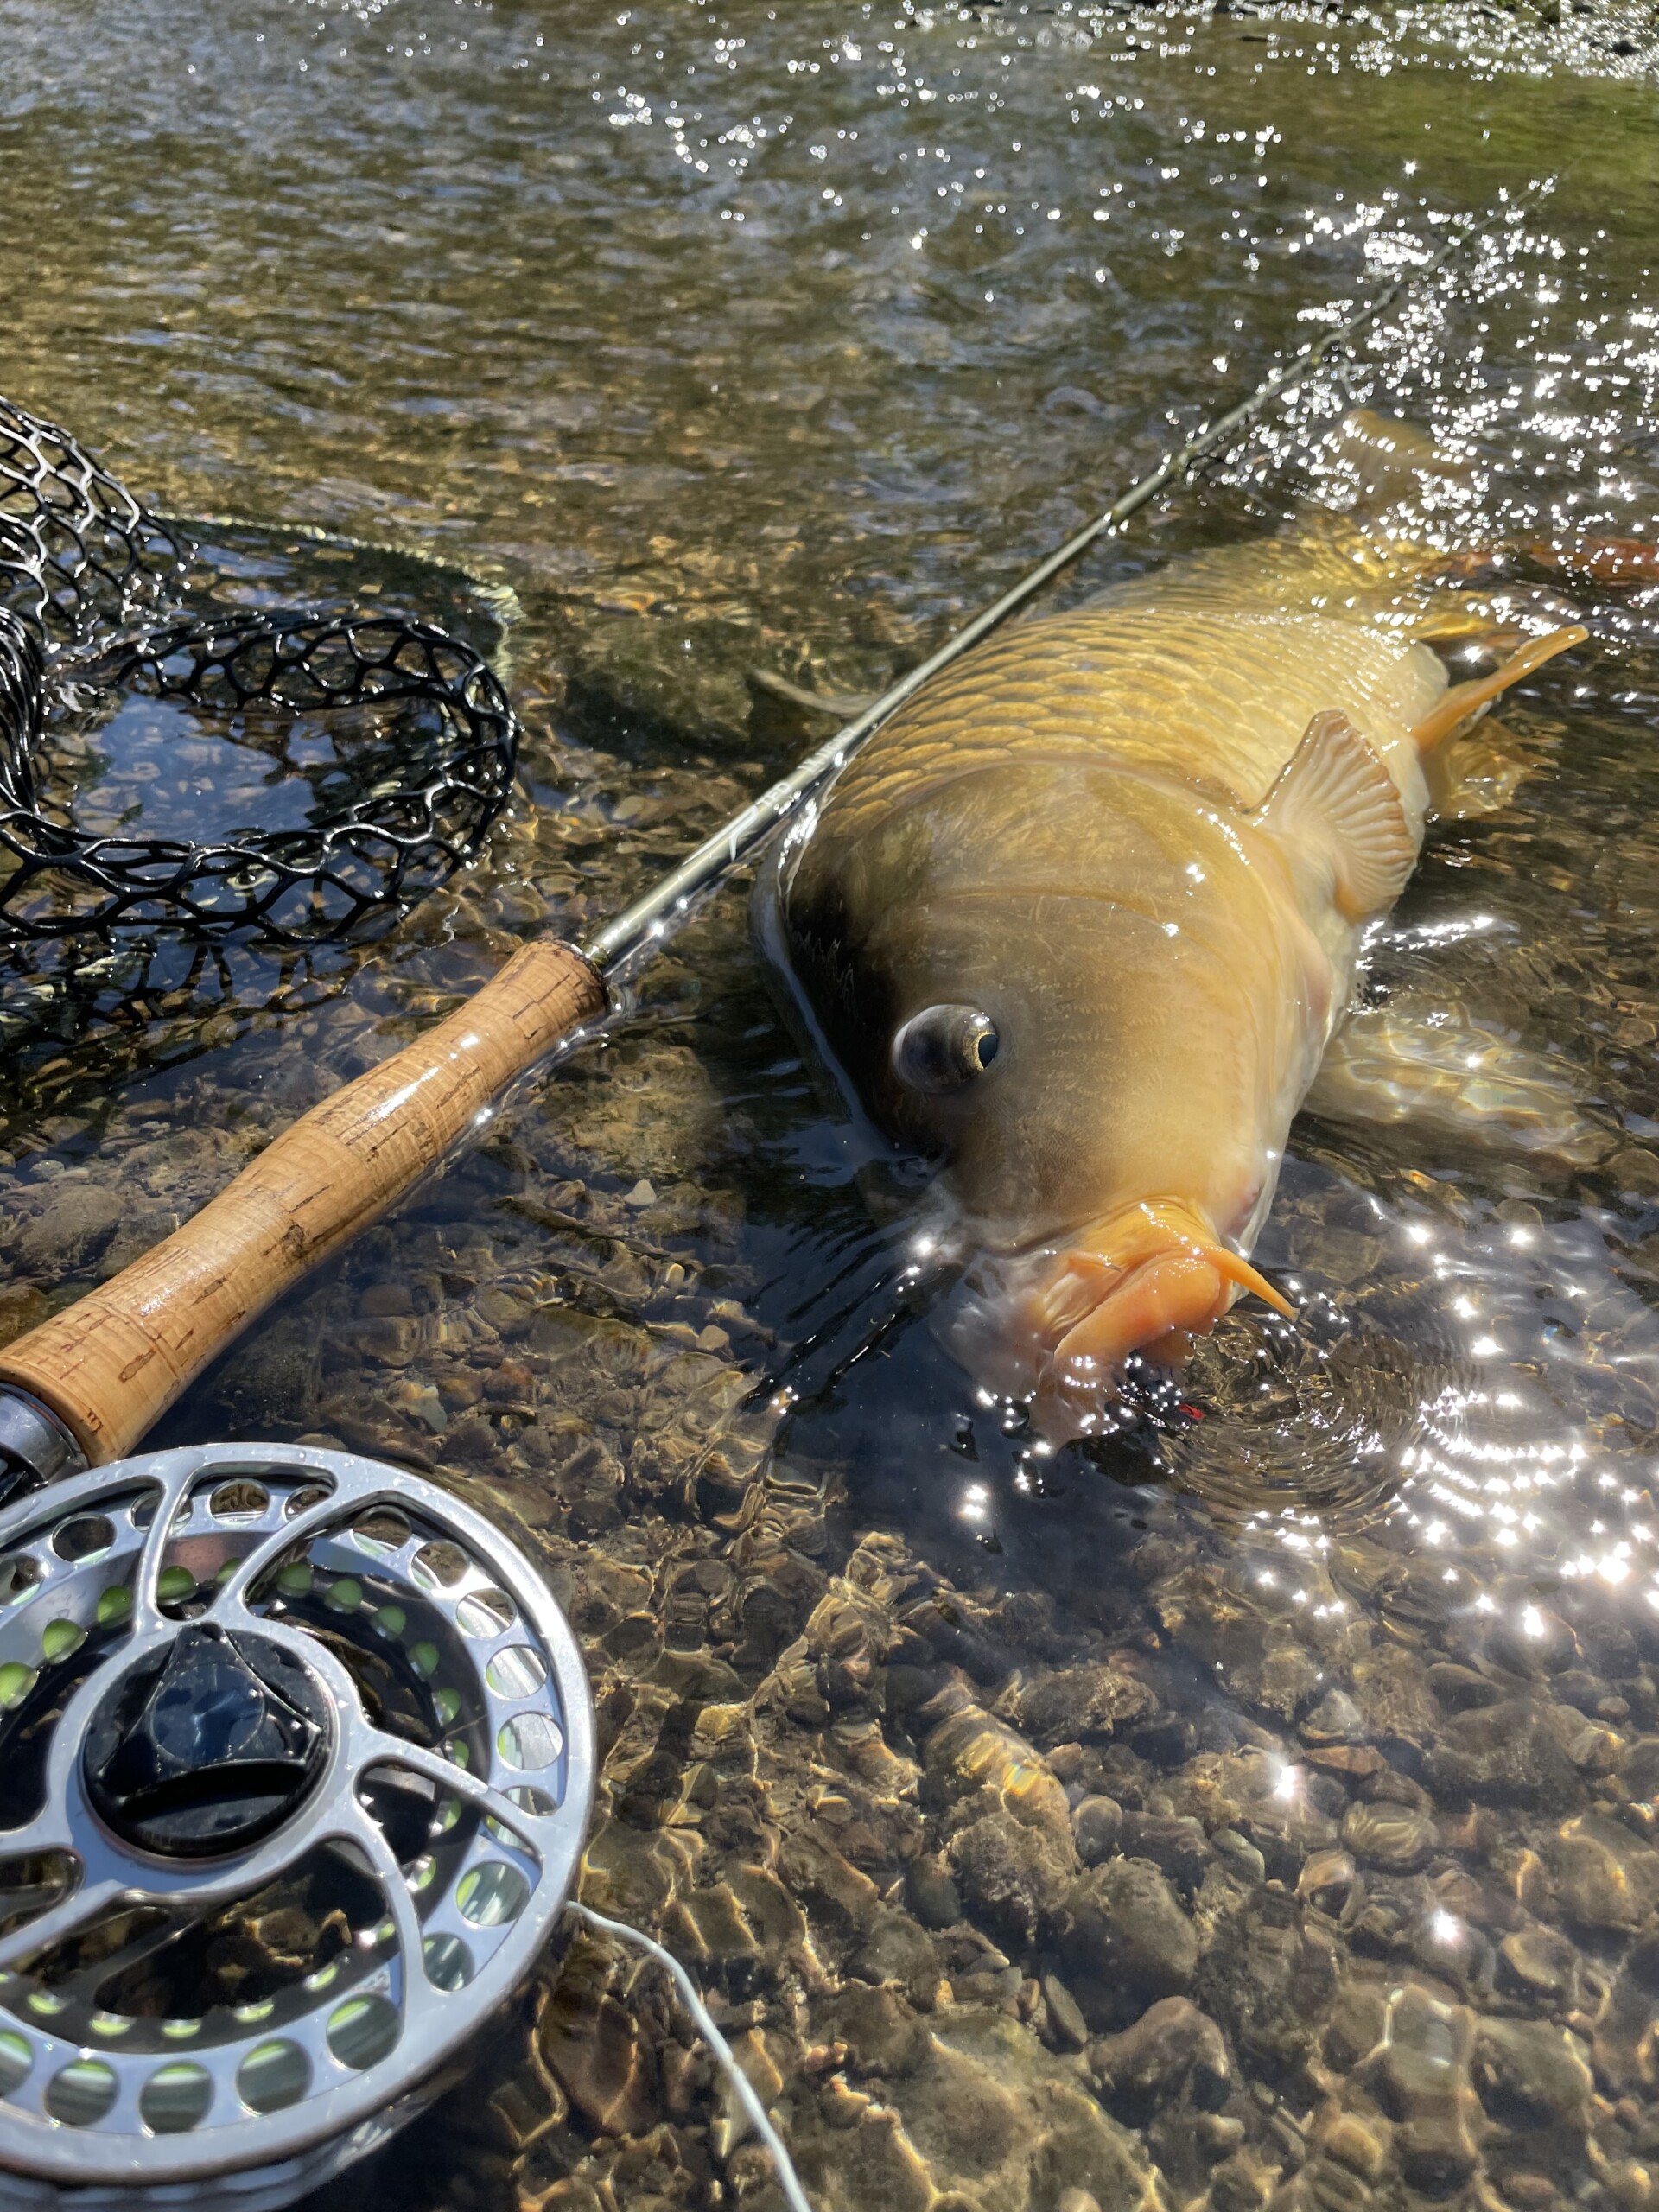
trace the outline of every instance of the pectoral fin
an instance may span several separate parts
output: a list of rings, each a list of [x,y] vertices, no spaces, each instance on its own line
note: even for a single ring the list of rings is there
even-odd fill
[[[1535,766],[1521,740],[1492,717],[1486,717],[1473,728],[1441,744],[1422,764],[1433,810],[1438,820],[1468,820],[1499,811],[1510,804],[1517,788]]]
[[[762,694],[787,706],[842,721],[852,720],[874,704],[880,695],[876,692],[842,693],[816,690],[796,683],[768,670],[753,667],[746,671],[746,680],[752,693]]]
[[[1255,817],[1258,825],[1301,855],[1315,857],[1329,867],[1336,906],[1352,922],[1388,908],[1403,887],[1417,859],[1417,845],[1407,822],[1398,786],[1370,743],[1345,713],[1332,709],[1313,717],[1292,760],[1279,777]]]
[[[1617,1139],[1583,1096],[1580,1081],[1566,1064],[1528,1049],[1456,1002],[1413,992],[1351,1017],[1331,1043],[1304,1109],[1325,1119],[1382,1125],[1407,1122],[1501,1153],[1537,1154],[1572,1166],[1590,1166],[1612,1149]]]

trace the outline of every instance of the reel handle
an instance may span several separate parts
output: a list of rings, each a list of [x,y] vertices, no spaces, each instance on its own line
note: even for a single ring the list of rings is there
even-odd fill
[[[304,1274],[392,1206],[448,1154],[512,1081],[609,1007],[609,993],[597,969],[569,944],[547,939],[522,948],[496,976],[434,1029],[335,1093],[289,1127],[197,1215],[118,1275],[0,1351],[0,1382],[29,1393],[72,1433],[93,1467],[126,1455],[203,1369]]]

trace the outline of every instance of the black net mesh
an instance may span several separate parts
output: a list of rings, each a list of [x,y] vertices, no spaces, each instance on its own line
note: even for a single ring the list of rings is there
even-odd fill
[[[404,907],[467,858],[510,794],[519,728],[501,683],[471,643],[408,617],[277,610],[179,611],[188,546],[92,462],[66,432],[0,400],[0,945],[126,925],[175,921],[297,944],[348,932],[376,912]],[[152,808],[89,800],[79,766],[111,728],[139,716],[151,747],[144,773],[164,779],[169,757],[184,765],[159,785],[194,830],[225,810],[222,772],[189,768],[207,734],[226,735],[258,768],[244,818],[204,836],[149,821]]]
[[[175,536],[86,455],[67,432],[0,398],[0,599],[29,622],[44,649],[80,644],[99,626],[124,620],[180,572],[184,551]]]

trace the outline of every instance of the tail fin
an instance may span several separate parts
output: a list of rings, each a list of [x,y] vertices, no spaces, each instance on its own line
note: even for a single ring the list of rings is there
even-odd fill
[[[1362,515],[1376,512],[1407,500],[1420,499],[1429,485],[1454,486],[1467,480],[1471,465],[1440,450],[1429,433],[1368,408],[1352,411],[1342,423],[1337,439],[1337,454],[1358,481],[1357,509]]]
[[[1492,700],[1562,652],[1584,641],[1590,633],[1582,625],[1572,625],[1531,639],[1491,674],[1449,687],[1437,707],[1410,732],[1421,753],[1427,753],[1467,724]]]

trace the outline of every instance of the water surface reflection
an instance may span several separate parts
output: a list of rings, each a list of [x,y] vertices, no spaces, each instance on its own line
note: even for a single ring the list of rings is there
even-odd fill
[[[482,1149],[333,1267],[192,1395],[167,1435],[314,1435],[435,1465],[539,1546],[589,1654],[607,1752],[589,1894],[656,1928],[694,1965],[776,2104],[817,2204],[1073,2212],[1149,2204],[1649,2206],[1659,2144],[1653,1311],[1659,1242],[1650,590],[1522,560],[1490,588],[1571,596],[1597,636],[1504,709],[1528,773],[1440,828],[1370,963],[1375,1021],[1414,1025],[1408,1115],[1357,1120],[1338,1089],[1304,1117],[1263,1257],[1308,1301],[1296,1335],[1234,1314],[1170,1406],[1144,1405],[1111,1446],[1043,1459],[938,1350],[930,1300],[853,1179],[862,1152],[779,1024],[736,897],[718,904],[646,982],[639,1020],[512,1105]],[[149,0],[87,23],[60,0],[12,7],[0,130],[11,180],[0,389],[67,421],[159,505],[389,544],[512,588],[528,789],[479,866],[370,951],[276,976],[245,948],[99,993],[19,967],[0,1011],[50,1001],[4,1071],[2,1325],[18,1328],[154,1242],[295,1114],[489,974],[524,931],[608,912],[826,726],[753,689],[755,668],[821,690],[879,686],[1338,303],[1469,208],[1511,210],[1465,275],[1414,300],[1214,481],[1191,489],[1092,564],[1077,592],[1180,550],[1265,531],[1332,482],[1324,430],[1357,400],[1429,423],[1478,464],[1446,531],[1547,541],[1653,534],[1659,512],[1653,28],[1636,8],[1544,25],[1454,5],[1405,20],[1132,10],[645,4],[557,17],[528,2],[226,6],[188,31]],[[366,2184],[399,2203],[600,2208],[766,2201],[763,2166],[718,2105],[687,2026],[614,1955],[582,1943],[461,2096]],[[385,580],[380,556],[341,564],[353,590]]]

